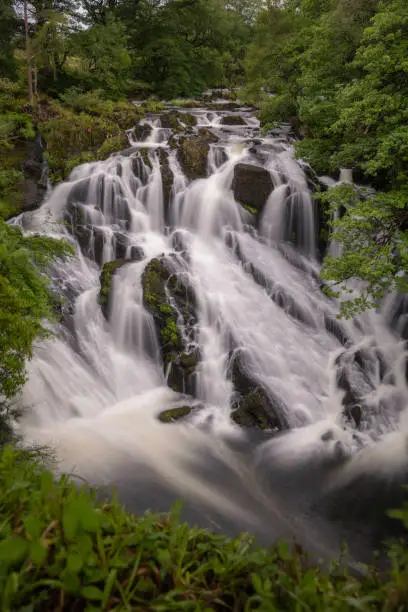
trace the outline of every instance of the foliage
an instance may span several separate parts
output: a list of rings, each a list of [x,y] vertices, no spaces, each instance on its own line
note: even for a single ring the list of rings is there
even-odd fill
[[[341,304],[341,313],[348,317],[352,316],[369,307],[378,307],[385,293],[394,290],[405,292],[408,288],[408,280],[405,275],[408,270],[408,243],[406,233],[400,229],[408,224],[408,192],[368,193],[363,189],[347,185],[343,185],[332,189],[321,196],[322,201],[329,204],[329,213],[341,210],[343,214],[342,218],[331,222],[333,231],[333,239],[342,244],[342,257],[335,257],[329,254],[325,260],[322,273],[324,279],[337,281],[340,291],[336,295],[341,296],[341,290],[352,293],[351,298]],[[363,288],[357,298],[347,286],[344,281],[359,277],[364,283]]]
[[[358,580],[349,575],[340,563],[335,563],[328,571],[312,564],[298,546],[279,542],[272,549],[260,548],[247,533],[232,539],[181,523],[179,519],[180,508],[177,504],[169,515],[144,514],[138,517],[128,513],[115,499],[109,502],[98,502],[95,491],[77,487],[65,476],[56,481],[32,454],[6,446],[0,453],[0,506],[1,522],[0,545],[0,593],[2,610],[76,609],[97,610],[188,610],[273,610],[297,611],[302,609],[320,611],[382,610],[392,612],[406,610],[408,562],[405,549],[397,544],[390,551],[392,568],[382,581],[374,569],[368,569],[364,577]],[[403,510],[396,513],[407,522],[407,512]]]
[[[22,172],[14,169],[6,169],[0,168],[0,218],[7,219],[18,212],[18,206],[21,196],[19,189],[23,176]]]
[[[338,208],[345,212],[333,225],[336,241],[344,245],[339,257],[328,255],[323,268],[323,278],[336,282],[338,289],[345,288],[346,301],[342,307],[342,313],[351,316],[368,307],[378,306],[385,292],[394,289],[405,291],[407,225],[404,209],[407,203],[408,180],[408,4],[403,0],[294,0],[286,3],[271,2],[259,18],[255,30],[255,39],[247,56],[248,95],[263,101],[260,117],[268,130],[275,122],[291,119],[302,139],[295,145],[297,154],[319,173],[336,173],[340,167],[354,168],[356,178],[363,184],[369,183],[379,191],[376,196],[342,187],[330,191],[321,201],[328,206],[329,213]],[[363,280],[362,293],[343,287],[352,277]],[[264,90],[272,89],[278,96],[265,100]]]
[[[47,333],[42,320],[52,318],[54,298],[51,293],[50,280],[40,272],[47,270],[55,256],[61,256],[70,252],[66,245],[55,240],[37,236],[24,237],[18,227],[10,226],[0,219],[0,396],[12,397],[25,382],[25,360],[32,356],[33,343],[36,338],[43,336]]]
[[[113,152],[125,148],[127,140],[123,129],[132,127],[140,116],[132,103],[117,103],[100,98],[98,92],[91,92],[87,94],[72,89],[67,91],[63,99],[72,105],[74,109],[81,112],[75,112],[66,106],[57,103],[53,103],[53,113],[41,123],[41,131],[47,143],[47,157],[51,172],[51,178],[53,182],[66,178],[73,167],[78,164],[103,158]]]

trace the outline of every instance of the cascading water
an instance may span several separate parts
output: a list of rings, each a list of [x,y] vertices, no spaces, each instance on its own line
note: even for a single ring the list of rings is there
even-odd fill
[[[166,510],[165,502],[180,496],[212,525],[214,515],[270,538],[292,529],[302,539],[303,523],[289,503],[282,482],[299,470],[320,464],[321,482],[312,484],[317,495],[377,465],[384,471],[391,448],[396,449],[390,471],[404,467],[406,419],[405,347],[381,313],[368,313],[357,322],[337,321],[338,305],[322,293],[316,254],[317,206],[309,190],[306,175],[294,159],[291,146],[286,138],[259,138],[258,123],[247,110],[241,110],[242,126],[222,125],[227,112],[196,109],[190,112],[198,125],[189,131],[198,138],[202,127],[216,135],[209,149],[206,178],[187,179],[175,148],[173,130],[163,126],[159,117],[143,120],[144,140],[139,142],[133,130],[128,133],[131,148],[104,161],[76,167],[68,181],[55,188],[42,207],[15,220],[27,231],[39,231],[71,241],[77,256],[54,266],[55,285],[66,299],[61,322],[55,329],[55,337],[37,346],[21,401],[26,409],[18,426],[26,441],[53,446],[62,470],[75,472],[97,484],[116,484],[131,507]],[[165,367],[154,318],[147,308],[142,279],[149,260],[166,257],[175,273],[194,293],[194,315],[189,324],[169,293],[187,355],[200,354],[190,396],[169,388],[169,367]],[[254,440],[230,418],[236,392],[232,372],[237,357],[251,383],[263,391],[281,433],[261,432]],[[254,225],[253,216],[237,203],[233,188],[234,174],[239,163],[260,166],[272,177],[273,189]],[[109,316],[104,316],[98,301],[102,265],[117,258],[126,263],[113,275]],[[185,423],[162,424],[156,417],[164,410],[186,405],[194,409]],[[296,504],[301,506],[301,482],[293,476]],[[171,188],[166,191],[164,168],[171,176]],[[308,523],[309,543],[317,538]]]

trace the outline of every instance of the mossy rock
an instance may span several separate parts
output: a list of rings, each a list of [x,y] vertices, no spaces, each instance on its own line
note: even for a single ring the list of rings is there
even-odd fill
[[[169,366],[167,383],[170,388],[177,392],[195,396],[196,390],[196,368],[199,362],[200,353],[198,349],[189,352],[184,352],[176,354],[173,353],[170,357],[167,365]]]
[[[170,277],[171,273],[166,266],[164,260],[156,258],[148,263],[142,276],[143,296],[144,305],[154,318],[159,334],[160,343],[164,362],[167,360],[167,356],[173,352],[182,350],[183,346],[180,332],[177,326],[177,313],[170,304],[166,291],[166,280]]]
[[[197,117],[196,117],[190,113],[183,113],[181,114],[180,115],[180,120],[187,126],[193,127],[197,125]]]
[[[262,389],[259,388],[252,391],[241,400],[239,404],[239,408],[232,412],[231,417],[235,423],[243,427],[255,427],[263,430],[268,429],[280,429],[280,423],[278,419],[270,415],[267,410],[268,404],[268,400],[265,393]]]
[[[234,168],[234,176],[232,186],[235,200],[241,204],[245,208],[254,214],[260,213],[265,205],[273,189],[273,182],[269,171],[262,167],[246,163],[238,163]]]
[[[245,120],[239,115],[230,115],[222,117],[221,121],[221,125],[232,126],[245,126],[246,124]]]
[[[143,298],[145,307],[152,315],[155,323],[163,362],[164,373],[166,373],[169,387],[178,392],[193,395],[195,391],[195,372],[199,359],[199,350],[191,351],[186,345],[178,326],[179,312],[183,317],[185,326],[193,331],[195,320],[195,300],[191,294],[192,290],[188,289],[172,270],[170,260],[163,257],[153,259],[148,263],[142,276]],[[173,305],[177,305],[177,310]]]
[[[113,277],[119,269],[130,261],[123,259],[119,259],[106,263],[103,267],[100,277],[100,290],[98,296],[98,301],[105,319],[109,320],[109,309],[111,298],[111,294],[113,281]]]
[[[169,221],[169,207],[174,179],[174,176],[169,163],[168,157],[168,153],[162,149],[160,149],[158,155],[159,155],[162,180],[163,200],[165,216],[167,224]]]
[[[163,423],[170,423],[175,422],[182,419],[186,417],[190,414],[192,410],[192,406],[183,406],[177,408],[169,409],[164,411],[159,414],[158,419]]]
[[[214,135],[211,131],[203,128],[199,130],[199,134],[189,137],[185,136],[179,139],[178,159],[187,178],[193,180],[200,178],[205,178],[207,175],[207,162],[210,144],[218,141],[218,137]]]
[[[183,116],[177,111],[172,111],[161,115],[160,119],[162,128],[172,129],[174,131],[182,131],[183,127],[180,123],[179,119]]]

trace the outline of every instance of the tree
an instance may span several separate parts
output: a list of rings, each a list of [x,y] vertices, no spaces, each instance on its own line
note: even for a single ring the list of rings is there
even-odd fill
[[[10,77],[14,76],[16,65],[13,52],[14,52],[13,44],[18,33],[20,24],[13,8],[11,0],[0,0],[0,77]]]

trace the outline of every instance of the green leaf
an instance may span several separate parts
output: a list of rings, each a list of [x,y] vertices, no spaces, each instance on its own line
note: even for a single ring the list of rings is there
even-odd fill
[[[34,565],[38,566],[42,566],[44,563],[48,553],[47,548],[42,544],[40,540],[34,540],[30,545],[30,553],[31,559]]]
[[[63,581],[64,587],[68,592],[75,593],[79,593],[81,586],[80,580],[78,575],[67,570],[65,570],[62,577]]]
[[[0,562],[3,562],[7,564],[12,564],[17,563],[23,559],[27,553],[28,549],[28,542],[22,538],[18,537],[14,537],[0,542]]]
[[[102,600],[103,598],[103,593],[100,589],[95,586],[91,585],[87,586],[86,586],[81,589],[81,593],[85,598],[93,600]]]
[[[69,553],[67,559],[67,569],[69,572],[76,573],[80,572],[83,566],[83,560],[80,554],[76,553]]]

